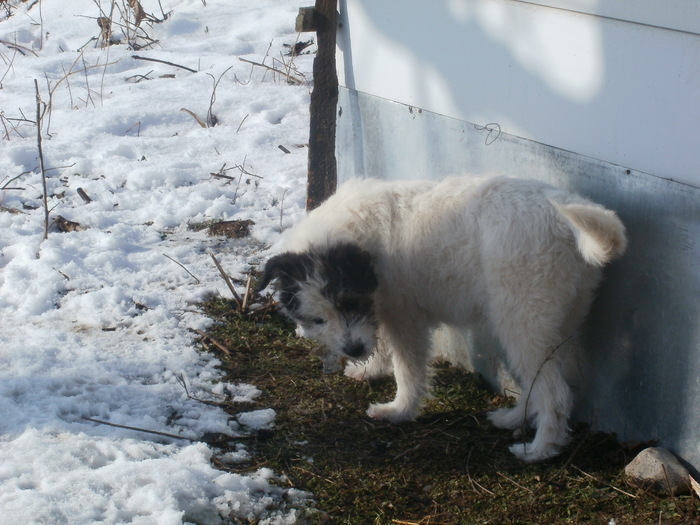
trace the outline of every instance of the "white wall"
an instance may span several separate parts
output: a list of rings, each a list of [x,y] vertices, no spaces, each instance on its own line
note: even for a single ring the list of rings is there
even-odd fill
[[[507,133],[662,177],[700,186],[700,2],[693,0],[410,0],[340,0],[342,28],[339,34],[339,69],[341,86],[479,124],[496,123]]]

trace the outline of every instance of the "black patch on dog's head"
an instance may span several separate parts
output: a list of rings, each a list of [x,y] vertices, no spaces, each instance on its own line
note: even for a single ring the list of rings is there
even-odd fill
[[[303,253],[286,252],[275,256],[267,261],[262,278],[257,291],[263,290],[272,281],[276,279],[280,297],[280,301],[287,311],[292,314],[299,309],[299,301],[296,295],[300,288],[300,283],[307,281],[310,276],[317,275],[325,284],[321,291],[335,306],[339,311],[359,315],[369,315],[373,307],[371,296],[379,284],[373,268],[370,254],[356,245],[349,243],[340,243],[323,250],[312,248],[309,252]]]
[[[258,292],[267,287],[271,281],[277,279],[281,303],[288,311],[292,312],[298,309],[299,305],[298,299],[296,295],[300,288],[299,283],[305,281],[310,273],[313,271],[314,262],[310,255],[303,253],[296,253],[286,252],[275,256],[268,260],[265,267],[262,279],[258,286]]]
[[[356,245],[349,243],[341,243],[331,247],[321,257],[321,274],[326,283],[321,292],[342,312],[366,315],[371,312],[373,303],[370,296],[377,289],[378,281],[374,271],[370,254]]]
[[[325,252],[321,254],[320,260],[322,265],[321,274],[327,282],[329,287],[335,287],[361,294],[371,294],[379,284],[373,269],[371,257],[368,252],[351,243],[340,243],[331,247]]]

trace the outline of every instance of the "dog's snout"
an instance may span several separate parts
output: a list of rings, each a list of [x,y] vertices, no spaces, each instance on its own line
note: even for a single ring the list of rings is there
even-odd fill
[[[343,353],[350,357],[355,358],[362,356],[365,352],[365,345],[361,342],[351,342],[344,345],[342,349]]]

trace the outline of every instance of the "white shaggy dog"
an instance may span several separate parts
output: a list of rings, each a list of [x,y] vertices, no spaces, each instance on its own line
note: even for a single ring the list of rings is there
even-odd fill
[[[583,198],[537,181],[499,177],[491,178],[464,177],[433,181],[392,182],[356,179],[344,184],[337,193],[308,215],[290,231],[285,243],[286,251],[268,260],[260,288],[275,278],[284,310],[297,323],[305,336],[323,342],[331,351],[356,361],[345,372],[356,379],[375,376],[393,368],[397,389],[394,401],[369,406],[370,417],[395,423],[414,419],[429,388],[430,333],[441,323],[463,328],[486,321],[504,346],[510,367],[523,392],[515,407],[498,409],[488,415],[495,426],[515,431],[528,423],[537,428],[533,442],[512,445],[510,450],[523,461],[539,461],[555,456],[568,442],[567,420],[572,406],[572,393],[561,371],[561,356],[571,344],[587,312],[601,277],[601,266],[622,254],[626,246],[625,228],[614,213]],[[390,349],[390,360],[380,355],[369,359],[379,339]]]

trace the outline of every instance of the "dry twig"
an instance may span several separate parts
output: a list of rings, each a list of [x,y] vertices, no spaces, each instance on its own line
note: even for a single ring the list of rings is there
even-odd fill
[[[10,49],[12,49],[24,55],[30,53],[34,55],[34,56],[38,56],[38,54],[30,48],[21,45],[16,43],[0,39],[0,44],[4,45]]]
[[[229,350],[225,345],[214,338],[209,334],[200,330],[196,329],[190,329],[195,333],[201,337],[203,343],[206,341],[208,341],[223,353],[228,356],[232,355]]]
[[[213,113],[213,106],[216,100],[216,91],[219,83],[223,77],[233,66],[231,66],[224,70],[221,74],[217,80],[211,74],[207,74],[214,80],[210,102],[207,114],[207,126],[211,127],[215,126],[218,122],[217,117]]]
[[[37,142],[43,189],[43,198],[45,215],[44,216],[44,240],[48,238],[49,220],[48,197],[48,193],[46,181],[46,173],[44,165],[44,160],[42,147],[41,126],[41,106],[42,102],[38,87],[38,81],[34,79],[35,92],[36,96],[36,115],[37,137]]]
[[[261,67],[274,72],[283,76],[287,78],[288,82],[298,85],[302,85],[303,81],[288,73],[273,67],[266,65],[262,63],[256,62],[246,59],[242,57],[238,57],[240,61],[250,64],[254,66]]]
[[[144,57],[137,55],[132,55],[132,58],[138,60],[148,61],[160,63],[168,65],[188,71],[193,73],[197,73],[197,71],[191,68],[171,62],[163,60],[148,57]]]
[[[242,299],[236,291],[229,277],[225,272],[223,268],[214,254],[210,252],[210,255],[222,277],[230,290],[235,300],[239,306],[239,310],[242,303]]]
[[[180,111],[185,112],[192,116],[202,128],[206,128],[208,127],[206,122],[194,112],[188,109],[183,107]]]
[[[176,260],[166,254],[162,254],[170,260],[175,263],[187,272],[190,276],[194,278],[196,282],[196,284],[200,284],[201,283],[200,279],[199,279],[194,275],[182,264]]]
[[[248,304],[252,296],[251,289],[253,277],[252,275],[249,275],[247,281],[246,288],[241,305],[241,312],[246,312],[248,309]]]
[[[515,480],[499,471],[496,471],[496,474],[507,481],[511,483],[515,486],[531,494],[535,494],[532,490],[517,482]]]
[[[223,405],[223,403],[208,400],[204,400],[200,398],[197,398],[191,395],[188,389],[184,376],[180,374],[175,376],[177,380],[181,385],[185,391],[188,398],[206,405],[215,406],[219,407]]]
[[[197,442],[197,440],[190,438],[174,434],[151,430],[130,426],[112,423],[105,421],[87,417],[83,416],[81,419],[95,423],[114,427],[157,435],[177,439],[184,440],[192,442]]]

